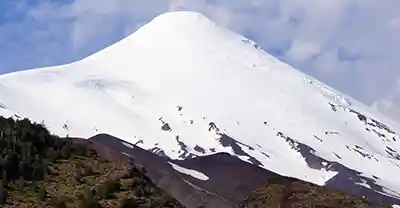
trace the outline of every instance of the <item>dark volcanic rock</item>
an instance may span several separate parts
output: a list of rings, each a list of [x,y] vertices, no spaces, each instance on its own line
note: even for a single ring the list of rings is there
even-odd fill
[[[172,130],[168,123],[164,123],[161,128],[163,131],[172,131]]]
[[[93,143],[108,148],[116,155],[133,158],[135,162],[144,166],[147,172],[148,177],[157,185],[179,201],[188,208],[197,208],[201,206],[208,207],[230,208],[234,206],[234,203],[219,196],[200,187],[195,186],[192,182],[194,180],[198,180],[180,173],[173,169],[171,165],[167,162],[173,162],[164,157],[159,156],[149,151],[144,150],[138,147],[130,148],[122,144],[122,140],[112,136],[104,134],[100,134],[89,139]]]
[[[267,179],[272,178],[281,177],[281,176],[246,162],[226,153],[219,153],[212,155],[181,160],[170,160],[167,158],[156,155],[149,151],[144,150],[138,147],[130,148],[123,144],[123,141],[109,135],[101,134],[89,139],[92,143],[112,150],[112,154],[132,157],[136,162],[144,166],[147,170],[147,174],[152,180],[156,184],[183,204],[189,208],[202,206],[207,207],[229,208],[234,207],[252,193],[252,191],[264,184]],[[208,176],[209,180],[203,181],[177,171],[173,169],[169,162],[188,169],[196,170]]]
[[[200,153],[205,154],[205,149],[197,145],[194,147],[194,150]]]
[[[338,172],[334,177],[327,181],[325,186],[345,191],[345,192],[359,196],[364,196],[374,202],[381,204],[399,204],[400,200],[381,194],[385,192],[381,186],[376,183],[376,179],[372,178],[365,177],[359,172],[350,168],[346,167],[339,163],[326,160],[320,157],[315,154],[315,150],[311,147],[286,136],[282,133],[278,134],[287,141],[291,145],[293,149],[299,152],[303,157],[307,163],[310,168],[317,169],[325,169]],[[348,148],[360,153],[363,148],[359,146],[354,147],[356,148]],[[359,184],[368,184],[372,189],[366,187]],[[334,154],[339,160],[341,157],[334,153]]]
[[[209,191],[223,197],[227,200],[236,204],[242,200],[254,190],[264,184],[267,179],[271,178],[280,177],[280,176],[272,172],[263,169],[259,167],[243,161],[226,153],[217,153],[217,154],[190,159],[182,160],[173,160],[174,163],[187,168],[196,170],[207,175],[210,179],[206,181],[195,180],[189,177],[184,177],[192,183]]]
[[[293,149],[300,153],[307,163],[310,168],[321,170],[321,169],[325,169],[338,172],[334,177],[327,181],[325,186],[345,191],[345,192],[359,196],[364,196],[374,202],[381,204],[399,204],[400,200],[381,194],[385,192],[381,186],[376,183],[376,179],[372,178],[364,177],[361,173],[357,171],[342,165],[341,163],[326,160],[316,155],[316,151],[311,147],[293,139],[285,135],[281,132],[278,132],[277,136],[279,136],[286,140]],[[362,152],[363,148],[359,146],[353,147],[348,147],[349,150],[354,151],[364,156],[372,159],[376,159],[376,158],[366,153]],[[368,184],[372,189],[366,187],[359,184]],[[335,153],[333,153],[339,160],[341,157]]]
[[[213,155],[192,158],[188,158],[181,160],[172,160],[155,154],[150,151],[144,150],[138,147],[130,148],[123,144],[122,141],[109,135],[101,134],[89,139],[94,146],[99,146],[108,151],[102,150],[112,156],[118,155],[117,157],[133,158],[135,162],[141,164],[146,168],[148,177],[156,184],[187,207],[193,207],[197,208],[201,206],[213,208],[227,208],[234,207],[267,181],[276,181],[290,179],[297,183],[304,183],[296,179],[291,179],[280,175],[243,161],[238,158],[227,153],[217,153]],[[314,149],[280,133],[279,136],[283,137],[293,146],[295,150],[301,153],[310,167],[316,169],[326,169],[339,172],[335,177],[326,182],[326,186],[330,188],[339,189],[351,194],[359,196],[363,196],[372,201],[381,204],[400,204],[400,200],[385,195],[377,192],[384,192],[383,188],[376,184],[377,178],[369,178],[363,177],[361,173],[344,166],[336,162],[328,161],[316,155]],[[189,175],[176,171],[170,163],[173,163],[184,168],[195,170],[204,174],[210,179],[207,180],[200,180]],[[240,156],[242,146],[248,148],[227,136],[222,139],[221,143],[231,146]],[[375,190],[359,185],[363,183],[367,184]],[[362,146],[353,148],[362,150]],[[314,191],[315,186],[312,186]]]
[[[222,134],[222,135],[219,139],[220,144],[224,147],[231,147],[233,151],[236,155],[245,156],[249,158],[248,160],[253,164],[258,166],[262,166],[262,163],[259,161],[254,157],[248,154],[244,151],[240,145],[241,145],[249,149],[250,150],[254,150],[254,148],[245,144],[242,143],[225,134]]]

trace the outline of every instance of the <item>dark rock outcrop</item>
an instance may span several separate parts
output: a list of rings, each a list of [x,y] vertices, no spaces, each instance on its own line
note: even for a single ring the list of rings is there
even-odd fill
[[[253,191],[261,187],[266,183],[277,182],[281,181],[286,186],[288,181],[296,187],[305,188],[314,194],[315,191],[321,190],[334,195],[344,196],[343,200],[356,199],[362,202],[369,200],[376,204],[400,204],[399,200],[377,192],[383,189],[376,184],[377,177],[372,179],[363,177],[361,173],[346,167],[338,163],[325,160],[316,155],[314,149],[291,138],[287,138],[282,132],[280,136],[286,138],[289,143],[296,143],[295,150],[301,153],[311,168],[317,169],[326,168],[326,169],[339,172],[336,176],[329,180],[324,188],[295,179],[282,176],[249,163],[227,153],[217,153],[213,155],[175,160],[160,156],[138,147],[130,148],[123,144],[121,140],[106,134],[98,135],[89,139],[94,144],[107,148],[110,155],[119,155],[118,157],[132,158],[146,169],[148,177],[156,184],[187,207],[191,208],[204,207],[212,207],[226,208],[235,207],[246,199],[251,199],[247,196],[252,196]],[[208,177],[208,180],[201,180],[197,178],[175,170],[170,163],[172,163],[181,167],[200,172]],[[238,144],[232,138],[224,137],[229,138],[227,143],[223,142],[227,145],[233,143]],[[374,190],[362,186],[361,183],[366,183],[371,186]],[[343,193],[351,194],[355,196],[348,195]],[[340,189],[344,191],[336,191]]]

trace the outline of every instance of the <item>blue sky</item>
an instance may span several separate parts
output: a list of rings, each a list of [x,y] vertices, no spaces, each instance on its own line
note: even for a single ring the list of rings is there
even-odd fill
[[[200,11],[218,23],[252,39],[269,52],[299,69],[360,100],[392,115],[400,116],[400,0],[336,0],[332,1],[308,0],[248,0],[244,1],[208,0],[125,0],[102,1],[94,0],[8,0],[0,2],[0,73],[66,63],[80,59],[117,41],[133,32],[157,15],[168,11],[185,10]]]

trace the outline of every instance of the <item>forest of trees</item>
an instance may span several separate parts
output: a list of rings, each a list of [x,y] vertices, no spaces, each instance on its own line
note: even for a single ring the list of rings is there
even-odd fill
[[[67,159],[73,155],[89,155],[94,153],[81,146],[74,145],[71,140],[67,139],[59,138],[50,134],[43,124],[33,123],[28,119],[25,119],[16,121],[11,118],[0,117],[0,174],[1,178],[0,187],[0,204],[4,203],[7,195],[7,188],[10,183],[21,184],[27,181],[32,183],[30,184],[35,187],[36,181],[41,181],[46,177],[47,165],[53,161],[61,159]]]
[[[158,188],[131,161],[119,162],[110,161],[101,157],[93,150],[84,145],[69,138],[60,138],[51,134],[43,124],[33,123],[28,119],[17,120],[0,117],[0,207],[21,207],[21,203],[27,203],[30,208],[34,203],[36,207],[77,207],[81,208],[100,207],[104,204],[108,204],[107,207],[126,207],[182,207],[177,201]]]

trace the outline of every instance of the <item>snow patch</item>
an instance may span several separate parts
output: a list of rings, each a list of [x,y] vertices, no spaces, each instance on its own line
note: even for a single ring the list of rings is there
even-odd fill
[[[133,157],[131,155],[125,152],[122,152],[122,154],[128,156],[129,157]]]
[[[366,182],[368,181],[366,181],[362,179],[361,178],[361,182],[356,182],[356,184],[360,185],[369,189],[371,189],[371,186]]]
[[[179,172],[184,174],[189,175],[197,179],[205,181],[210,179],[209,178],[209,177],[202,173],[198,171],[190,169],[185,168],[175,164],[171,162],[168,162],[175,170]]]
[[[121,142],[122,144],[129,148],[134,148],[134,146],[133,145],[126,142]]]

